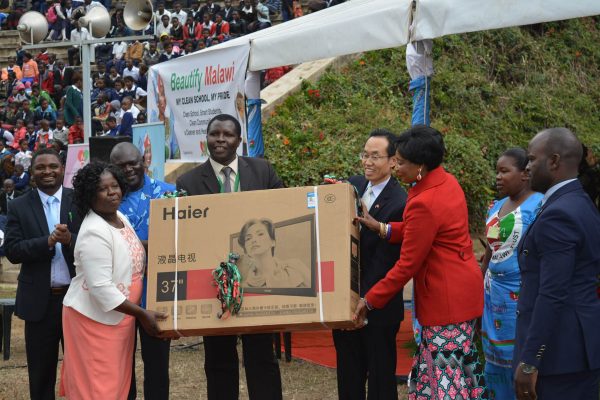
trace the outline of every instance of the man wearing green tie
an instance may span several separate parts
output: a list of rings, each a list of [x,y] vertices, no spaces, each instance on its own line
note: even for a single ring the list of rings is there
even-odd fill
[[[183,175],[177,181],[177,190],[186,190],[189,195],[197,195],[282,188],[283,184],[270,163],[263,159],[238,156],[237,152],[242,142],[240,122],[230,114],[221,114],[214,117],[207,126],[207,145],[210,157],[208,161]],[[281,378],[278,364],[273,354],[273,334],[249,334],[241,336],[243,345],[243,356],[250,400],[280,400],[282,396]],[[239,396],[239,361],[236,348],[237,336],[204,336],[205,362],[204,366],[207,379],[207,400],[237,400]]]

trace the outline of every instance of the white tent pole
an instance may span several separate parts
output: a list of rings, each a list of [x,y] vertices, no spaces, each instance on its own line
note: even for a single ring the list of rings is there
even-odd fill
[[[91,75],[90,58],[90,53],[93,45],[89,44],[84,44],[80,47],[82,55],[82,77],[83,111],[84,133],[84,143],[89,143],[89,139],[91,136],[92,131],[91,108],[91,90],[90,79]]]

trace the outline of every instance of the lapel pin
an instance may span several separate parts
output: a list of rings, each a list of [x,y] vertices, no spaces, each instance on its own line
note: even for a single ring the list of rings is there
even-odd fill
[[[376,204],[375,207],[376,209],[379,208],[379,204]]]

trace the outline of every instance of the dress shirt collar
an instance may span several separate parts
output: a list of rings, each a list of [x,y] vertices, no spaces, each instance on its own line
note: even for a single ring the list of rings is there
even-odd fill
[[[47,194],[38,189],[35,190],[37,190],[43,205],[46,207],[48,199],[51,196]],[[62,198],[62,193],[63,189],[62,185],[61,185],[57,192],[52,195],[54,197],[58,199],[60,204]]]
[[[391,176],[384,181],[378,184],[374,185],[373,186],[371,182],[369,182],[365,190],[365,193],[371,186],[373,193],[374,199],[377,199],[380,194],[388,183],[391,178]]]
[[[547,190],[541,202],[542,207],[552,195],[561,188],[566,185],[572,182],[577,180],[577,178],[572,178],[574,179],[570,179],[562,181],[554,185]]]
[[[221,164],[209,157],[209,161],[214,171],[215,175],[221,179],[222,175],[221,171],[223,167],[227,166],[222,164]],[[238,172],[238,159],[237,154],[235,158],[228,166],[233,170],[232,178],[236,176]]]

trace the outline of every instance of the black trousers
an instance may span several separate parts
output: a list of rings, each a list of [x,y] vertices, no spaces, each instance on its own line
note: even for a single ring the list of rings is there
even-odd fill
[[[25,321],[25,336],[26,352],[29,381],[30,396],[31,400],[51,400],[55,399],[55,389],[59,349],[59,345],[62,339],[62,302],[65,295],[55,295],[49,294],[50,298],[48,304],[48,308],[44,317],[41,321]]]
[[[397,400],[398,396],[395,372],[397,356],[396,351],[396,337],[400,323],[389,326],[376,326],[370,325],[358,330],[333,330],[333,337],[337,355],[337,367],[338,395],[340,400],[363,400],[367,398],[371,400]],[[368,379],[368,395],[366,392],[365,385]]]
[[[576,373],[557,375],[538,376],[536,386],[536,390],[539,400],[562,400],[566,399],[589,400],[597,400],[600,387],[600,368],[592,371],[587,371]]]
[[[167,400],[169,397],[169,361],[171,340],[164,340],[149,336],[136,319],[136,329],[139,333],[142,358],[144,366],[144,399],[149,400]],[[136,399],[137,393],[135,371],[135,349],[137,346],[137,334],[136,336],[133,360],[133,369],[132,378],[128,400]]]
[[[250,400],[282,400],[282,389],[280,372],[278,363],[274,355],[273,334],[263,334],[242,335],[243,353],[243,359]],[[236,347],[237,341],[237,336],[204,336],[205,362],[205,370],[207,381],[208,400],[237,400],[239,396],[239,360]]]

